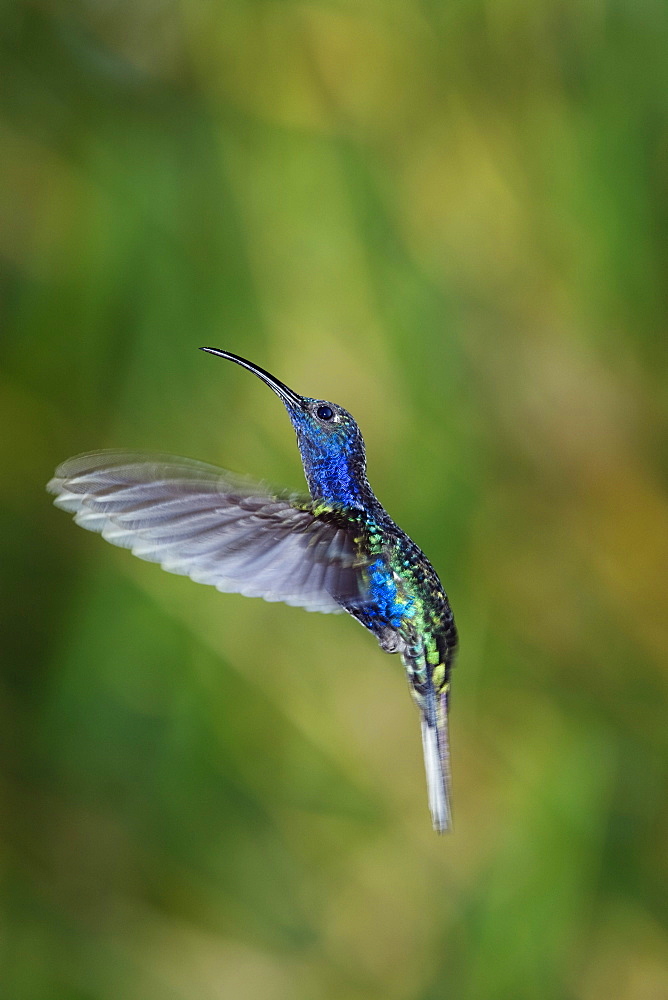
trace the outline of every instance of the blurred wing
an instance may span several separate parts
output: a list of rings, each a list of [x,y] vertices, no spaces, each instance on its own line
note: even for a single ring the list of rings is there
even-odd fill
[[[365,585],[352,531],[344,524],[315,517],[309,508],[309,501],[261,493],[262,489],[214,466],[186,459],[105,451],[76,456],[61,465],[46,489],[56,495],[55,505],[74,514],[76,522],[86,529],[99,532],[108,542],[130,549],[137,557],[159,563],[164,569],[216,587],[220,591],[260,597],[323,612],[342,612],[341,602],[347,603],[362,598]]]

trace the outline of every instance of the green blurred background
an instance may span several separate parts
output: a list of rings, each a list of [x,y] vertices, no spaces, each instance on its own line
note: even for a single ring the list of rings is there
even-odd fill
[[[17,1000],[657,1000],[668,997],[667,438],[668,7],[658,0],[490,0],[338,2],[46,1],[3,4],[0,100],[0,356],[1,782],[2,998]],[[367,438],[372,485],[393,516],[428,552],[450,593],[462,635],[452,703],[455,833],[438,839],[429,827],[418,724],[397,659],[384,656],[355,621],[219,594],[107,546],[52,507],[43,487],[58,462],[80,451],[116,446],[186,454],[297,489],[303,482],[294,436],[279,401],[253,377],[197,351],[203,343],[241,352],[300,391],[340,402],[357,416]]]

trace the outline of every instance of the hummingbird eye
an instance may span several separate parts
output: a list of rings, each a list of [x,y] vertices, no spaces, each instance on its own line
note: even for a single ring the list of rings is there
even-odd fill
[[[329,405],[324,404],[317,407],[316,413],[317,417],[322,420],[327,421],[331,420],[334,416],[334,412]]]

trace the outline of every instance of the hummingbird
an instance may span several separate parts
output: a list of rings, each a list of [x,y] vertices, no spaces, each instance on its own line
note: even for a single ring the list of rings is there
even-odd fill
[[[434,829],[441,834],[451,828],[448,708],[451,669],[457,646],[457,633],[449,601],[435,570],[418,546],[396,525],[375,496],[367,479],[365,446],[358,425],[349,412],[333,402],[301,396],[258,365],[227,351],[203,346],[204,352],[236,363],[262,379],[283,402],[295,431],[310,496],[274,492],[207,463],[171,456],[105,450],[78,455],[61,464],[47,486],[56,506],[74,514],[74,522],[164,569],[216,587],[219,591],[259,597],[325,613],[347,612],[374,635],[383,651],[400,655],[413,699],[419,709],[429,805]]]

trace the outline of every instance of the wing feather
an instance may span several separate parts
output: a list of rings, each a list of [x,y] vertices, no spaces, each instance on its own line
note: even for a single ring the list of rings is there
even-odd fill
[[[211,465],[186,459],[119,452],[93,452],[63,462],[46,488],[56,495],[55,505],[71,513],[81,527],[100,533],[109,543],[130,549],[138,558],[159,563],[164,569],[216,587],[222,592],[235,592],[324,612],[342,612],[342,604],[363,599],[366,584],[353,533],[342,518],[315,516],[305,499],[278,495]]]

